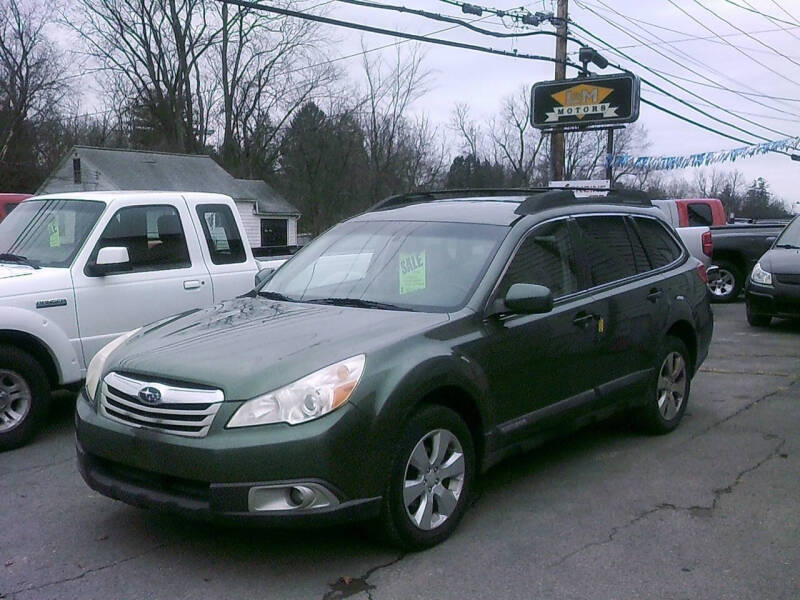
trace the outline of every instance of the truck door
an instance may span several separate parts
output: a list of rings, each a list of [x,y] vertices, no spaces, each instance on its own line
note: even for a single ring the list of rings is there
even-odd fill
[[[198,202],[187,198],[202,246],[202,254],[206,262],[211,278],[215,302],[226,300],[245,293],[253,287],[255,274],[257,270],[246,236],[242,234],[243,228],[237,211],[227,204],[219,203]]]
[[[79,328],[86,365],[97,351],[121,333],[181,312],[213,305],[213,293],[198,241],[186,205],[182,202],[177,205],[167,202],[159,204],[138,205],[121,201],[103,225],[102,232],[93,245],[85,249],[72,268]],[[100,275],[93,269],[99,250],[105,247],[122,247],[127,250],[129,262],[114,274]]]

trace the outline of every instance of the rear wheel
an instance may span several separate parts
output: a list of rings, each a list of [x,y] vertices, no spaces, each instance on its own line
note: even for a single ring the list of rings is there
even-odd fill
[[[442,406],[428,406],[416,413],[408,422],[393,466],[389,487],[384,499],[383,520],[384,531],[395,544],[410,550],[424,549],[442,542],[454,531],[467,508],[475,477],[475,457],[473,440],[468,427],[458,414]]]
[[[749,302],[746,306],[746,317],[749,324],[754,327],[766,327],[770,325],[772,318],[770,315],[753,314],[750,307]]]
[[[37,361],[27,353],[14,347],[0,347],[0,450],[7,450],[21,446],[31,439],[36,432],[40,421],[46,410],[50,396],[50,389],[46,374]]]
[[[719,269],[717,278],[708,283],[712,301],[722,303],[732,302],[737,299],[743,286],[744,280],[742,271],[737,265],[729,261],[721,260],[716,263]]]
[[[675,429],[681,420],[686,409],[690,390],[690,369],[689,354],[683,341],[673,336],[667,336],[658,357],[655,370],[647,390],[646,404],[640,409],[640,422],[648,432],[660,434],[667,433]]]

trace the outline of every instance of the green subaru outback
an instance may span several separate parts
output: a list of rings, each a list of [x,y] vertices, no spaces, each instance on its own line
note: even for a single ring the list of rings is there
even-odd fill
[[[668,432],[677,426],[687,406],[691,379],[706,356],[713,328],[703,265],[695,261],[650,202],[618,192],[578,199],[570,191],[514,190],[505,192],[433,193],[389,198],[366,213],[335,226],[297,254],[243,297],[151,324],[112,342],[92,360],[76,413],[77,449],[82,476],[94,490],[134,505],[213,519],[237,519],[284,525],[377,519],[394,542],[409,549],[431,546],[451,535],[467,508],[479,474],[510,453],[532,447],[551,436],[621,410],[633,411],[651,432]]]

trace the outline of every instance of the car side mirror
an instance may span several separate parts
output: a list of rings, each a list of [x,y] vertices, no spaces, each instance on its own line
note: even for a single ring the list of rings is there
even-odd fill
[[[101,276],[129,271],[132,269],[128,252],[127,247],[104,247],[99,250],[95,263],[90,265],[90,272],[94,275],[99,275]]]
[[[540,285],[519,283],[511,286],[506,295],[504,301],[506,306],[509,310],[517,313],[530,314],[546,313],[551,311],[553,307],[553,298],[551,290],[547,287]]]
[[[255,287],[258,287],[270,279],[276,270],[277,269],[268,267],[259,270],[255,275]]]

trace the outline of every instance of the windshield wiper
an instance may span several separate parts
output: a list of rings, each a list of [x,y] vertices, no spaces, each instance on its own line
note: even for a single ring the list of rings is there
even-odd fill
[[[292,302],[297,302],[297,300],[276,292],[258,291],[259,296],[274,300]]]
[[[35,269],[39,269],[40,267],[37,261],[34,261],[24,256],[11,253],[0,253],[0,261],[11,262],[22,264],[33,267]]]
[[[793,249],[800,249],[800,246],[795,245],[791,244],[776,244],[776,248]]]
[[[413,309],[398,306],[392,304],[355,298],[320,298],[316,299],[303,300],[305,302],[319,304],[326,304],[340,306],[345,306],[363,308],[370,308],[386,310],[413,311]]]

